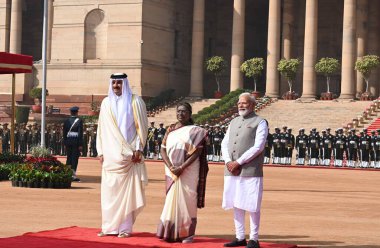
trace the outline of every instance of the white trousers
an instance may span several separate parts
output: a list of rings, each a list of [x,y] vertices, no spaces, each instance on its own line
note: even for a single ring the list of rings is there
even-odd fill
[[[245,212],[247,211],[238,208],[234,208],[234,218],[236,237],[237,239],[241,240],[245,239]],[[258,236],[260,221],[260,211],[256,212],[248,212],[250,216],[250,240],[258,240]]]

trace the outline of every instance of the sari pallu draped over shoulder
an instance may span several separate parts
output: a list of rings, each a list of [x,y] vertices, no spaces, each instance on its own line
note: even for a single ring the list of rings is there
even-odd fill
[[[183,170],[182,174],[178,177],[171,173],[171,172],[165,165],[166,183],[166,197],[164,206],[157,232],[158,237],[167,241],[180,241],[187,237],[194,235],[197,221],[197,208],[203,208],[205,204],[205,195],[206,181],[208,170],[208,166],[206,156],[205,144],[207,137],[207,132],[202,128],[192,125],[178,128],[170,127],[163,141],[163,145],[166,149],[167,154],[173,166],[181,166],[196,150],[201,149],[201,154],[194,162]]]

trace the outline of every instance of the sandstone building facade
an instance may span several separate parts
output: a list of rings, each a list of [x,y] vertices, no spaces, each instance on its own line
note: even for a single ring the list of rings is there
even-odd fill
[[[222,91],[226,93],[240,87],[253,88],[253,80],[244,78],[239,68],[244,60],[254,57],[263,57],[266,62],[265,71],[258,85],[259,91],[273,97],[279,97],[288,90],[287,84],[275,69],[280,58],[298,58],[303,61],[294,86],[295,91],[304,98],[314,98],[326,91],[325,78],[314,72],[314,65],[321,57],[332,57],[340,60],[342,68],[332,79],[331,90],[343,99],[352,99],[365,88],[364,82],[354,69],[354,64],[357,58],[367,54],[380,54],[380,0],[104,0],[49,0],[47,88],[51,97],[69,102],[81,101],[95,95],[103,96],[107,93],[109,74],[116,72],[124,72],[128,74],[133,91],[147,97],[155,96],[165,89],[174,88],[177,95],[212,97],[216,84],[212,76],[204,70],[204,59],[218,54],[226,59],[228,66],[222,77]],[[33,74],[27,75],[17,75],[17,100],[21,102],[28,100],[28,89],[41,84],[42,67],[41,62],[43,7],[43,0],[0,0],[0,51],[32,55],[35,61]],[[10,93],[10,76],[0,76],[0,101],[5,101]],[[380,73],[379,69],[372,74],[370,92],[378,97]]]

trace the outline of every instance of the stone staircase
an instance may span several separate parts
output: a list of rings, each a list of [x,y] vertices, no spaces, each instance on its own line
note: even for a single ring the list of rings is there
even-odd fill
[[[328,127],[334,130],[341,127],[347,126],[347,124],[352,123],[352,119],[362,114],[372,102],[360,101],[346,102],[348,101],[319,101],[307,102],[293,101],[279,100],[257,113],[262,117],[268,120],[270,128],[270,132],[274,132],[275,127],[281,127],[285,125],[293,129],[293,134],[298,134],[298,130],[305,127],[307,135],[311,128],[315,128],[319,131]]]
[[[153,117],[148,117],[149,122],[155,122],[156,127],[160,123],[164,123],[165,127],[173,123],[177,122],[176,113],[176,106],[172,106],[156,115]],[[220,99],[201,99],[185,98],[183,101],[189,102],[191,104],[192,108],[192,114],[196,114],[197,113],[204,108],[209,106],[215,103],[215,102]]]

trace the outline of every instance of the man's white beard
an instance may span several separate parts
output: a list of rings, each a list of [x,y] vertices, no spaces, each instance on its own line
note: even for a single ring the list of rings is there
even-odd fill
[[[240,110],[239,108],[238,112],[240,116],[244,117],[248,115],[249,113],[249,109]]]

